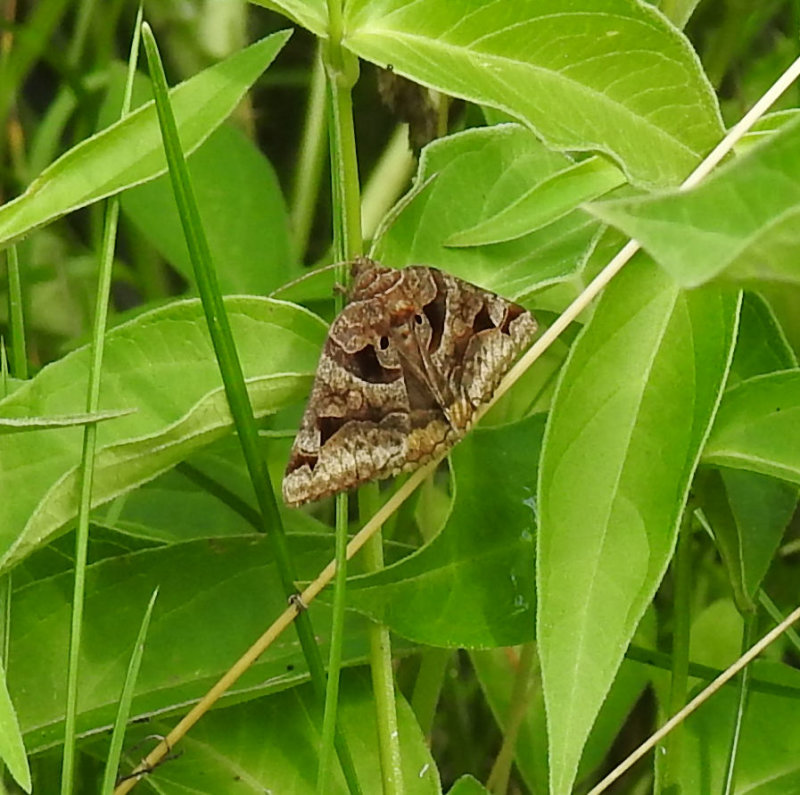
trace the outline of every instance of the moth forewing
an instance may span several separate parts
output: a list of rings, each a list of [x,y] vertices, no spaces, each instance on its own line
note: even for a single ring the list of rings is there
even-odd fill
[[[493,293],[431,267],[412,266],[398,271],[365,258],[354,261],[350,302],[334,320],[322,352],[310,398],[290,456],[282,487],[285,504],[295,506],[420,466],[448,449],[466,432],[479,406],[487,402],[519,353],[528,345],[536,332],[537,322],[526,309]]]

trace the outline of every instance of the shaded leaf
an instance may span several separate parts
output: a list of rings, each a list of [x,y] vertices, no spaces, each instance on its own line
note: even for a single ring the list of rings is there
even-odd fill
[[[743,300],[736,345],[727,384],[728,388],[743,380],[763,374],[797,367],[797,360],[771,307],[759,294],[745,292]]]
[[[442,531],[424,549],[379,572],[352,578],[348,587],[348,605],[387,624],[393,631],[410,639],[436,646],[480,648],[513,645],[533,638],[534,610],[533,560],[535,521],[534,491],[544,416],[537,415],[512,425],[472,432],[451,453],[455,496],[450,515]]]
[[[29,794],[32,790],[31,774],[17,716],[8,691],[5,671],[0,667],[0,758],[19,786]]]
[[[290,250],[287,214],[277,177],[270,163],[248,138],[231,126],[223,125],[213,132],[188,161],[194,189],[222,293],[266,294],[296,274]],[[139,230],[188,281],[195,282],[172,190],[166,174],[156,180],[126,191],[122,197],[122,211],[134,222]]]
[[[107,729],[113,723],[130,653],[141,620],[141,607],[159,585],[159,595],[152,618],[131,711],[133,720],[186,709],[186,705],[201,697],[286,607],[286,598],[265,537],[261,535],[196,541],[114,557],[88,567],[82,648],[78,730],[81,735]],[[18,629],[12,641],[8,671],[24,737],[31,753],[62,742],[65,695],[63,664],[68,647],[73,572],[69,571],[19,588],[12,601],[12,625]],[[287,631],[273,644],[228,692],[227,700],[239,701],[282,690],[308,678],[304,659],[293,630]],[[333,556],[333,538],[316,535],[289,537],[290,550],[300,577],[313,578]],[[348,665],[365,660],[369,647],[366,620],[351,615],[345,631],[344,658]],[[327,607],[316,602],[308,608],[324,648],[331,616]],[[394,643],[398,655],[408,647],[401,641]]]
[[[303,686],[246,704],[215,711],[204,718],[181,744],[182,756],[158,768],[148,779],[164,795],[177,795],[190,791],[231,795],[261,795],[268,792],[284,795],[306,795],[314,791],[319,742],[316,704],[310,686]],[[383,790],[376,731],[364,729],[375,725],[374,703],[367,671],[343,671],[338,713],[355,762],[363,793],[376,793]],[[437,770],[408,704],[399,696],[397,705],[399,738],[403,770],[404,791],[410,795],[434,795],[441,792]],[[333,795],[348,792],[337,765],[324,791]],[[146,731],[166,732],[168,725],[157,724]]]
[[[728,571],[738,608],[743,611],[756,609],[755,597],[785,530],[797,506],[798,495],[796,486],[753,472],[729,469],[707,473],[698,483],[696,493]]]

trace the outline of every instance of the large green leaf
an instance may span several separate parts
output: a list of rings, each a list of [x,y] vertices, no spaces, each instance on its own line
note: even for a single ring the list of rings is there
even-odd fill
[[[755,377],[744,381],[726,393],[707,444],[703,452],[703,462],[708,464],[752,471],[800,484],[800,370],[794,369]]]
[[[588,206],[591,212],[637,239],[650,254],[682,284],[689,287],[704,283],[716,277],[744,281],[760,280],[800,283],[800,235],[798,221],[800,214],[800,120],[796,120],[707,179],[703,184],[687,192],[598,203]]]
[[[344,45],[364,58],[445,93],[498,108],[526,122],[551,148],[601,151],[613,156],[633,182],[655,185],[678,184],[723,134],[714,93],[688,40],[649,4],[627,0],[431,0],[419,4],[400,0],[358,0],[348,3]]]
[[[189,792],[234,795],[262,795],[267,792],[285,795],[307,795],[314,792],[319,743],[319,723],[315,722],[317,708],[311,688],[306,685],[246,704],[215,711],[203,719],[182,742],[180,757],[161,766],[147,779],[160,795],[184,795]],[[367,671],[343,671],[338,714],[355,762],[363,793],[380,793],[383,781],[375,722],[374,699]],[[409,795],[435,795],[441,791],[437,769],[408,704],[399,696],[397,707],[398,727],[404,790]],[[332,795],[348,792],[338,766],[323,790]],[[168,731],[169,724],[157,722],[138,731],[137,736]]]
[[[474,129],[436,141],[424,150],[412,189],[389,216],[387,224],[374,244],[374,256],[395,267],[411,263],[432,264],[462,278],[516,300],[548,284],[564,280],[574,273],[581,258],[588,249],[600,226],[579,208],[564,214],[563,206],[552,222],[514,240],[466,248],[453,248],[448,245],[454,235],[472,230],[525,198],[531,186],[545,182],[574,164],[565,156],[548,150],[526,129],[518,125],[503,125],[498,127]],[[558,195],[570,194],[569,183],[565,181]]]
[[[63,155],[34,180],[23,195],[0,208],[0,243],[12,242],[33,229],[67,213],[164,173],[166,166],[161,138],[153,103],[149,103],[113,125],[79,144]],[[184,152],[192,152],[230,114],[253,83],[269,65],[288,39],[290,32],[282,31],[262,40],[207,69],[173,89],[170,94]]]
[[[533,639],[534,621],[534,559],[535,511],[534,492],[544,417],[539,415],[499,428],[473,431],[451,454],[455,495],[452,510],[442,531],[424,549],[377,573],[354,578],[348,588],[348,605],[380,620],[400,635],[431,645],[480,648],[512,645]]]
[[[692,475],[715,412],[732,353],[738,309],[737,295],[713,289],[685,292],[643,256],[633,260],[604,293],[589,324],[574,345],[556,393],[545,439],[539,482],[540,531],[537,558],[538,639],[548,720],[552,793],[570,792],[584,743],[621,662],[625,650],[668,565]]]
[[[142,612],[157,585],[159,590],[132,705],[132,718],[186,711],[186,704],[201,697],[286,607],[286,599],[264,535],[201,540],[119,556],[88,566],[83,631],[78,729],[81,734],[100,732],[112,724]],[[21,726],[30,753],[63,741],[65,690],[63,665],[68,649],[73,571],[69,571],[30,584],[15,592],[12,602],[12,624],[15,628],[10,651],[8,675]],[[228,698],[238,701],[281,690],[307,679],[307,669],[293,629],[288,630],[263,654],[230,691]],[[289,536],[291,554],[300,577],[311,578],[333,557],[333,538],[316,535]],[[369,646],[366,620],[351,615],[347,625],[344,654],[347,664],[365,660]],[[330,619],[328,607],[317,602],[309,608],[322,645],[326,643]],[[402,652],[402,640],[395,647]]]
[[[146,313],[111,330],[107,335],[100,409],[136,409],[133,413],[99,424],[92,505],[99,505],[164,471],[201,446],[227,433],[232,424],[199,301],[186,299]],[[58,428],[0,436],[0,561],[4,568],[14,564],[69,523],[76,516],[78,493],[76,485],[81,452],[81,428]],[[226,304],[256,413],[264,415],[300,398],[308,387],[326,331],[321,320],[298,306],[268,299],[229,299]],[[12,417],[78,413],[83,409],[90,352],[85,346],[54,363],[0,404],[0,413]]]

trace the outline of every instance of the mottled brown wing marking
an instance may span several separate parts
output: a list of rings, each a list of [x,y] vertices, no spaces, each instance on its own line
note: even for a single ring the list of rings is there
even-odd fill
[[[432,353],[440,348],[443,339],[446,313],[446,296],[445,287],[438,273],[434,277],[437,289],[434,299],[422,307],[422,311],[427,319],[431,332],[428,344],[428,351]]]
[[[295,441],[282,487],[286,504],[298,505],[421,465],[450,447],[465,433],[479,404],[486,402],[518,353],[529,343],[537,325],[528,311],[489,292],[432,268],[417,265],[398,271],[361,258],[353,263],[350,302],[333,322],[320,361],[311,395]]]

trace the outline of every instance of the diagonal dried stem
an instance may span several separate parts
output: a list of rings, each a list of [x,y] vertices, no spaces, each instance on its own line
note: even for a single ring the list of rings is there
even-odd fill
[[[475,413],[475,422],[482,418],[596,297],[641,247],[635,240],[630,240],[609,263],[528,350],[505,376],[489,402]],[[270,627],[139,765],[137,770],[144,774],[160,762],[197,721],[279,636],[292,622],[298,614],[298,606],[292,603]],[[800,58],[798,58],[680,186],[681,191],[696,185],[722,160],[790,85],[800,76]],[[446,453],[413,473],[349,542],[346,557],[350,560],[436,467]],[[800,607],[735,664],[704,691],[707,697],[745,665],[800,616]],[[301,595],[302,603],[308,606],[332,580],[335,573],[335,562],[331,561]],[[643,754],[688,714],[689,707],[696,708],[699,696],[660,730],[659,736],[645,744]],[[123,795],[131,790],[138,779],[130,778],[116,788],[114,795]],[[610,775],[601,785],[605,786],[613,780]],[[640,757],[632,755],[630,765]],[[620,765],[618,776],[626,770]],[[590,794],[602,791],[596,787]]]

